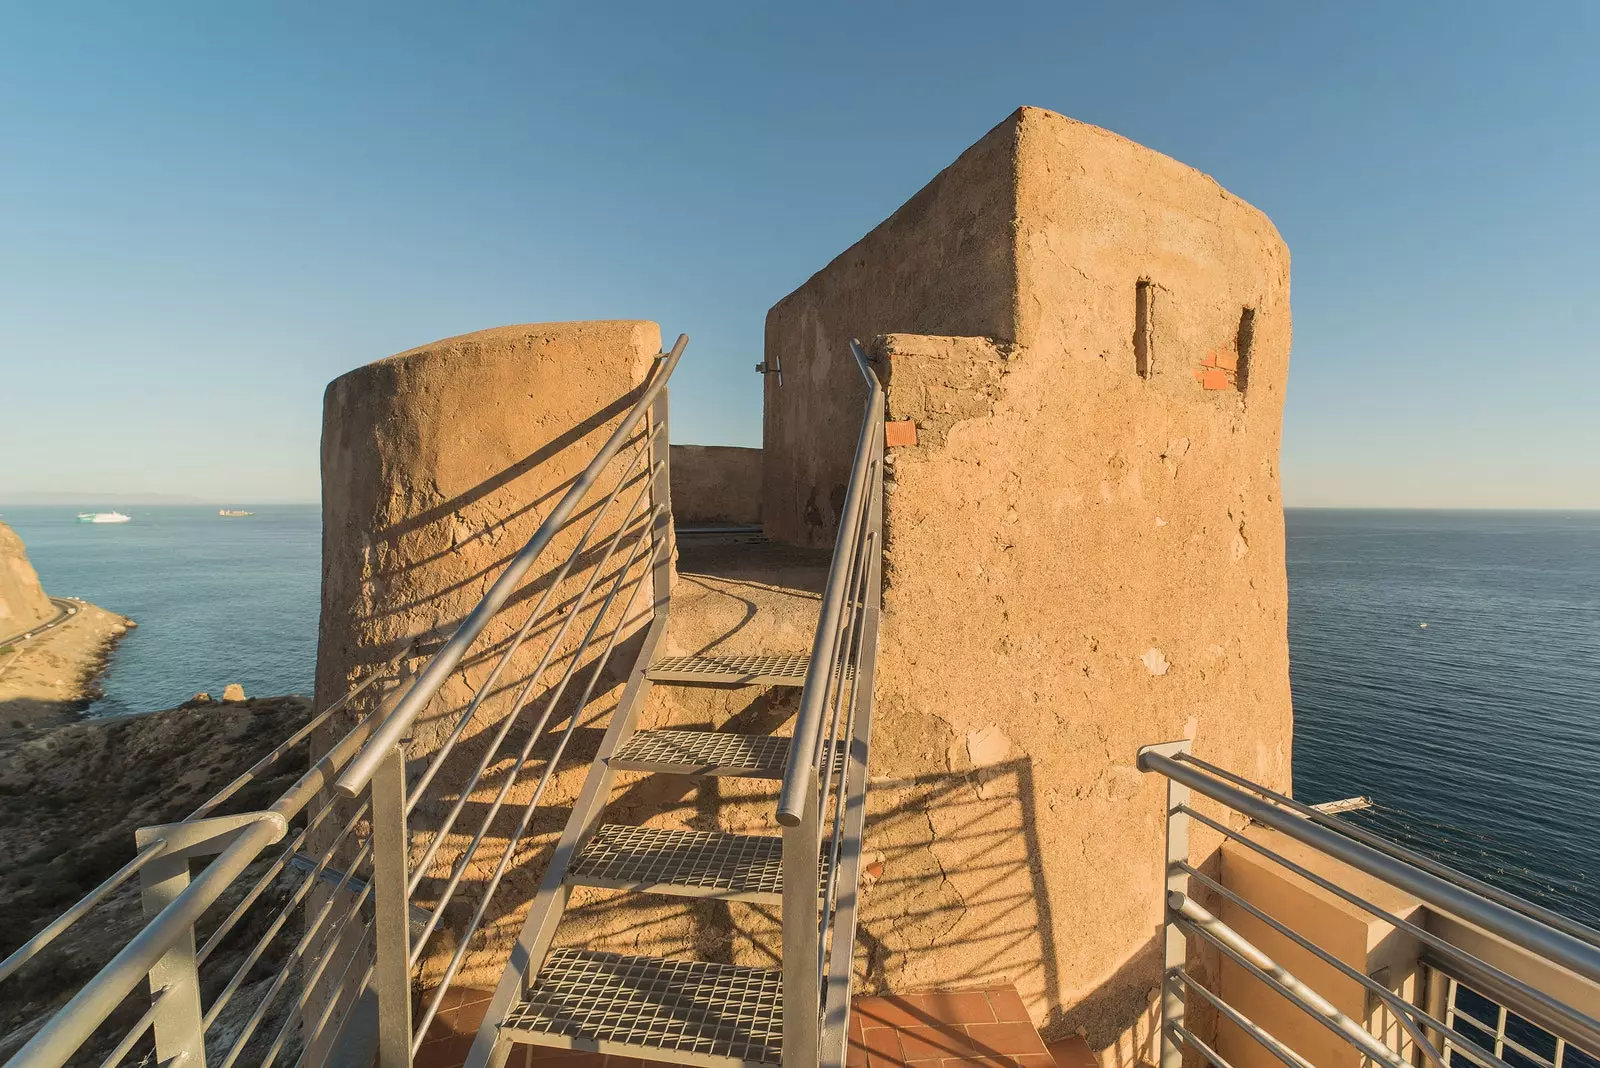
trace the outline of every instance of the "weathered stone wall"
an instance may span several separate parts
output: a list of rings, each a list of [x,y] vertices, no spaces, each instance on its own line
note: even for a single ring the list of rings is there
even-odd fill
[[[888,219],[767,312],[764,360],[783,374],[765,374],[763,520],[768,538],[802,545],[832,546],[860,424],[866,388],[847,347],[852,336],[865,343],[875,334],[894,332],[984,336],[1010,340],[1015,334],[1015,247],[1009,232],[1016,194],[1012,178],[1015,132],[1003,123],[943,172]]]
[[[1108,132],[1024,108],[935,180],[939,200],[960,203],[966,182],[1015,207],[1014,213],[950,219],[970,247],[1010,244],[1013,275],[992,306],[1018,309],[1009,327],[975,336],[886,336],[874,344],[888,382],[892,441],[916,441],[890,450],[886,509],[886,589],[878,675],[864,924],[860,960],[866,986],[905,990],[999,978],[1015,980],[1039,1023],[1054,1031],[1086,1030],[1096,1049],[1115,1045],[1140,1021],[1159,978],[1164,782],[1134,768],[1139,745],[1192,736],[1198,754],[1279,789],[1289,787],[1291,730],[1282,523],[1276,462],[1289,341],[1288,255],[1268,219],[1200,173]],[[905,209],[802,288],[812,322],[849,320],[855,333],[884,333],[858,317],[869,299],[857,293],[904,252]],[[777,311],[769,318],[769,349],[800,350],[815,334]],[[1194,835],[1194,861],[1215,864],[1215,839]],[[788,340],[773,341],[774,324],[788,323]],[[935,259],[920,265],[934,275],[950,267]]]
[[[671,448],[671,492],[675,521],[687,524],[719,524],[753,526],[761,523],[762,450],[751,448],[673,444]]]
[[[448,339],[356,369],[329,384],[325,401],[323,448],[324,569],[317,683],[319,708],[420,636],[447,634],[465,617],[631,407],[660,347],[659,328],[649,322],[613,321],[510,326]],[[578,594],[644,483],[635,480],[600,524],[585,554],[499,679],[412,818],[414,863],[482,755],[519,689],[529,681],[571,598]],[[503,613],[494,620],[420,720],[407,753],[414,766],[436,752],[512,636],[533,610],[587,523],[588,511],[622,476],[624,465],[614,462],[579,513],[580,521],[557,537]],[[459,983],[492,986],[544,865],[544,848],[558,832],[590,758],[577,742],[544,797],[531,832],[489,915],[494,952],[473,955]],[[490,767],[420,889],[417,903],[426,908],[479,826],[525,736],[523,731]],[[550,667],[532,685],[523,719],[531,724],[571,662],[571,651],[593,617],[588,610],[579,616]],[[487,842],[503,844],[514,827],[552,746],[540,743],[522,783],[510,792]],[[498,847],[476,854],[444,925],[458,931],[499,857]],[[582,716],[583,723],[608,712],[638,649],[624,631],[613,664]],[[588,677],[589,654],[550,720],[551,732],[565,724]],[[431,941],[422,981],[429,984],[455,947],[448,931]],[[590,605],[597,605],[626,555],[629,540],[605,569]],[[648,582],[629,615],[629,630],[649,612]],[[641,563],[625,579],[621,601],[626,602]]]
[[[0,638],[24,632],[56,615],[56,609],[45,593],[27,556],[23,542],[8,525],[0,521]]]

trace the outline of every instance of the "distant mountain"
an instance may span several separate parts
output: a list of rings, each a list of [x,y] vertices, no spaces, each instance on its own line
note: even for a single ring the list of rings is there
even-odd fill
[[[45,491],[10,491],[0,490],[0,505],[162,505],[211,503],[199,497],[182,494],[139,493],[104,493]]]

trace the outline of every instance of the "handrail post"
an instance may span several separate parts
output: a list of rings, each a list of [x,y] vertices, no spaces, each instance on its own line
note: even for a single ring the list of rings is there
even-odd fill
[[[787,1068],[813,1068],[820,1063],[820,978],[818,966],[820,947],[818,896],[820,880],[820,816],[815,769],[812,770],[800,799],[801,819],[797,825],[783,827],[782,866],[783,883],[782,904],[782,1021],[782,1064]]]
[[[381,763],[370,784],[373,843],[374,943],[375,956],[374,971],[378,1011],[378,1068],[410,1068],[412,1039],[408,875],[408,847],[404,749],[396,744]]]
[[[192,923],[172,942],[147,973],[154,1010],[152,1024],[157,1062],[171,1064],[182,1057],[185,1068],[205,1068],[205,1036],[194,928]],[[258,822],[272,822],[280,835],[287,825],[266,812],[254,812],[138,829],[135,839],[138,850],[159,841],[163,850],[139,871],[141,902],[147,924],[181,895],[190,886],[190,865],[192,858],[219,853],[234,841],[240,831]]]
[[[671,543],[675,529],[671,506],[669,410],[669,389],[663,388],[657,395],[652,405],[651,416],[648,426],[653,435],[650,441],[651,504],[656,510],[652,528],[651,564],[652,570],[652,615],[664,610],[670,594],[673,547]]]
[[[1177,916],[1172,905],[1174,893],[1188,897],[1188,877],[1182,866],[1189,862],[1189,820],[1186,807],[1190,799],[1190,788],[1168,777],[1165,816],[1165,889],[1163,895],[1163,928],[1164,950],[1161,992],[1160,1068],[1182,1068],[1183,1058],[1182,1045],[1173,1029],[1184,1026],[1185,1014],[1184,990],[1176,974],[1186,965],[1187,936],[1176,923]],[[1145,754],[1151,753],[1174,758],[1191,750],[1189,739],[1142,747],[1139,753],[1139,767],[1145,771]]]

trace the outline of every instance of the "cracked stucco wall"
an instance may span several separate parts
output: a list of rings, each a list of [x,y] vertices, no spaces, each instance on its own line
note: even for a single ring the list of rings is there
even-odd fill
[[[1201,173],[1115,135],[1038,109],[1022,109],[936,179],[939,199],[961,203],[964,189],[1005,190],[1012,213],[917,221],[916,226],[954,225],[973,248],[1008,242],[1013,253],[997,258],[1013,317],[1003,330],[902,332],[888,315],[873,347],[888,378],[889,418],[916,426],[915,443],[888,450],[885,578],[867,851],[871,856],[858,961],[864,986],[904,990],[1010,979],[1049,1034],[1083,1030],[1096,1048],[1148,1056],[1148,1005],[1159,976],[1164,784],[1133,766],[1140,745],[1192,736],[1197,754],[1276,788],[1289,787],[1291,730],[1282,517],[1276,468],[1290,337],[1287,252],[1268,219]],[[880,256],[938,242],[897,214],[799,292],[815,322],[835,320],[826,295],[870,284]],[[1192,860],[1215,865],[1215,837],[1194,834]],[[933,275],[953,268],[933,258],[919,265]],[[1208,372],[1233,366],[1220,389]]]

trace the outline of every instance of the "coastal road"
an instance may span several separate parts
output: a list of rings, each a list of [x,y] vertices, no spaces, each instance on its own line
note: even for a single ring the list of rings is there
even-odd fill
[[[53,618],[39,624],[27,631],[4,638],[0,638],[0,647],[29,639],[56,626],[77,613],[78,609],[78,602],[64,598],[50,597],[51,602],[58,608],[58,614]]]

